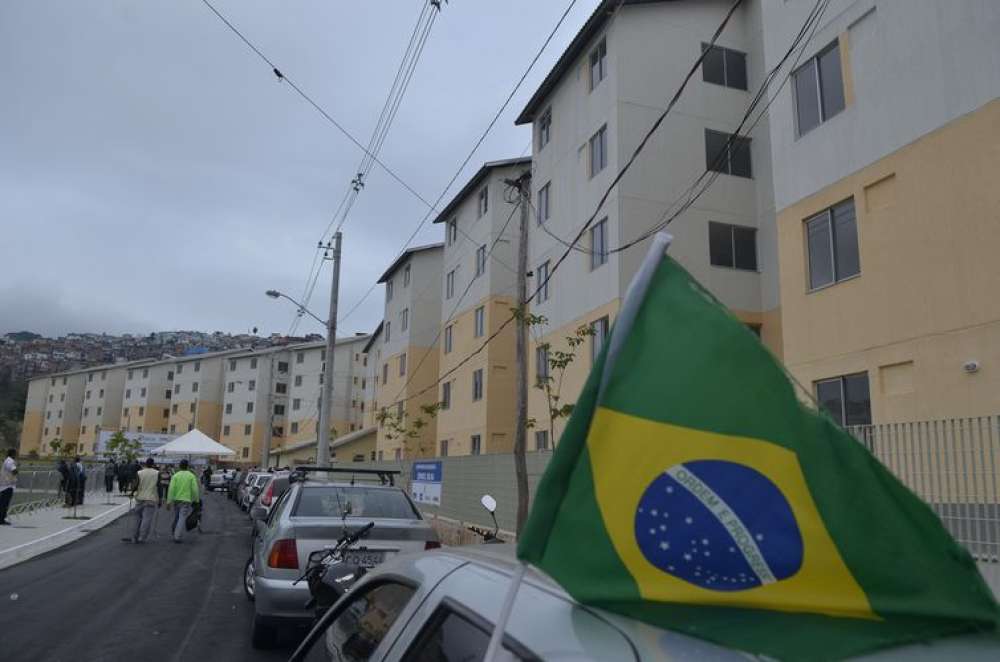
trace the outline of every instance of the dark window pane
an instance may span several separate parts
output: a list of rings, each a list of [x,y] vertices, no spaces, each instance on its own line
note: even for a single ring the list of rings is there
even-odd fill
[[[359,518],[381,518],[415,520],[420,517],[402,492],[377,488],[357,487],[328,487],[322,486],[303,489],[293,514],[294,517],[329,517],[342,518],[349,503],[351,516]]]
[[[833,46],[818,56],[819,77],[822,99],[823,117],[824,121],[843,110],[845,105],[839,48],[836,42]]]
[[[746,56],[741,52],[725,49],[726,83],[729,87],[744,90],[748,89],[747,83]]]
[[[807,221],[806,226],[809,266],[809,280],[810,288],[814,289],[828,284],[834,281],[833,268],[833,261],[831,253],[830,228],[829,216],[827,212]]]
[[[709,49],[702,62],[703,80],[714,84],[725,85],[724,53],[723,49],[716,47],[709,48],[707,44],[702,44],[703,50]]]
[[[462,662],[472,660],[483,660],[489,643],[490,635],[472,623],[452,612],[436,616],[415,645],[405,656],[406,662]]]
[[[858,241],[855,211],[853,198],[832,208],[833,228],[835,243],[836,269],[836,277],[838,281],[860,273],[860,267]]]
[[[752,177],[750,139],[748,138],[736,138],[731,146],[730,163],[730,171],[732,175],[750,178]]]
[[[329,647],[336,659],[352,661],[369,659],[408,602],[414,592],[412,588],[399,584],[387,583],[376,586],[362,595],[354,597],[345,607],[341,608],[340,613],[328,628],[325,637],[319,639],[313,646],[312,653],[320,652],[325,653],[324,648]],[[315,659],[312,654],[309,659]]]
[[[840,425],[844,425],[843,414],[843,408],[842,383],[840,378],[816,382],[816,397],[818,402],[829,415]]]
[[[756,239],[756,229],[734,226],[733,229],[733,239],[735,255],[734,260],[734,266],[739,269],[753,270],[757,270]]]
[[[732,241],[732,226],[711,222],[709,223],[710,263],[715,266],[734,267],[734,261]]]
[[[871,425],[871,412],[869,382],[867,372],[844,376],[845,406],[846,426],[859,425]]]
[[[705,134],[706,156],[706,169],[725,173],[729,173],[728,159],[726,155],[725,150],[728,139],[728,135],[723,133],[712,131],[706,129]]]
[[[804,134],[817,126],[820,122],[819,103],[816,84],[815,61],[811,60],[793,74],[798,127],[799,136]]]

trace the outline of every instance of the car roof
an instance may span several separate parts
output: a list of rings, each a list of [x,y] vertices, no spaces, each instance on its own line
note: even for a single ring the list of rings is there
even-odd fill
[[[309,488],[318,487],[365,488],[403,491],[401,486],[395,485],[389,485],[372,482],[354,481],[356,482],[344,481],[326,481],[306,478],[306,480],[297,480],[294,484]]]

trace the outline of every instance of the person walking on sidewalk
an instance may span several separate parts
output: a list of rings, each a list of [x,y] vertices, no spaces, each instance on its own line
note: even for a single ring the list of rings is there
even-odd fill
[[[170,482],[167,498],[167,508],[171,509],[176,503],[177,508],[173,528],[173,538],[175,543],[181,543],[186,532],[186,521],[188,516],[192,511],[193,505],[200,503],[198,480],[194,473],[190,471],[187,459],[180,461],[179,471],[175,472]]]
[[[72,469],[76,473],[77,479],[74,505],[82,505],[84,500],[84,495],[86,487],[86,479],[87,479],[85,467],[82,463],[80,456],[76,456]]]
[[[15,461],[16,453],[16,449],[8,449],[6,456],[0,468],[0,525],[12,525],[7,519],[8,511],[14,492],[18,470]]]
[[[159,476],[159,472],[154,466],[153,458],[148,458],[145,462],[145,467],[138,472],[135,495],[136,530],[130,541],[137,544],[147,542],[158,504],[157,484]]]
[[[108,494],[112,493],[114,490],[114,484],[117,471],[117,466],[114,460],[111,459],[106,462],[104,473],[105,489]]]
[[[165,465],[159,469],[158,492],[158,496],[159,504],[162,505],[166,498],[171,478],[171,472],[168,467]]]

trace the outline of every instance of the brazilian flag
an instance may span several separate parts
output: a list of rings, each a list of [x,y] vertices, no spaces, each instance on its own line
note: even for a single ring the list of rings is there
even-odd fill
[[[518,558],[545,571],[580,602],[743,651],[788,660],[838,659],[890,646],[971,631],[995,631],[1000,610],[970,555],[949,536],[934,512],[831,419],[801,403],[781,365],[752,334],[672,259],[663,256],[663,243],[640,270],[542,480],[518,547]]]

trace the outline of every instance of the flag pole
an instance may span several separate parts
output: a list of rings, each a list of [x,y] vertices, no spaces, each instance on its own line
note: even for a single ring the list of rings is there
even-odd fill
[[[615,320],[614,330],[609,340],[608,349],[601,377],[597,401],[600,402],[612,373],[615,362],[636,318],[652,279],[673,239],[671,233],[659,232],[654,236],[651,246],[638,270],[628,287],[620,310]]]
[[[504,600],[499,617],[493,631],[483,662],[495,662],[501,646],[502,640],[514,603],[518,590],[527,568],[524,562],[519,560]]]

